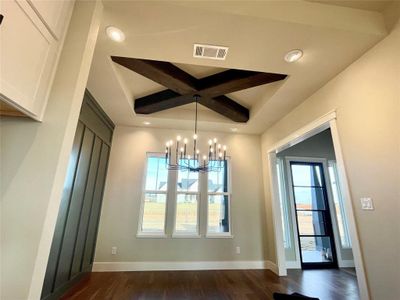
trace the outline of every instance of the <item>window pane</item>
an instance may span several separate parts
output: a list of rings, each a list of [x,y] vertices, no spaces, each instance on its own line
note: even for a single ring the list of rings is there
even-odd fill
[[[325,229],[325,222],[324,217],[322,212],[316,211],[297,211],[298,224],[299,228],[299,234],[302,235],[324,235],[326,234]]]
[[[227,161],[221,161],[221,169],[218,170],[220,171],[214,171],[208,172],[208,192],[212,193],[223,192],[228,192],[228,178],[227,173],[228,175]]]
[[[198,192],[199,186],[199,174],[198,172],[194,172],[178,170],[177,189],[177,191]],[[197,165],[197,161],[191,160],[190,163],[191,166],[196,167]],[[186,162],[189,160],[180,160]]]
[[[142,232],[164,232],[166,205],[166,194],[145,193],[145,196],[143,212],[142,228]]]
[[[291,164],[292,175],[293,179],[293,185],[296,186],[306,186],[304,187],[316,186],[321,187],[322,185],[321,168],[319,165]]]
[[[304,209],[308,210],[309,209],[320,210],[324,210],[325,208],[324,200],[324,196],[322,188],[300,187],[295,187],[294,190],[295,197],[296,209]]]
[[[161,157],[148,157],[147,162],[146,185],[145,189],[149,191],[166,191],[168,183],[168,170],[165,164],[165,158]]]
[[[198,207],[197,194],[178,194],[177,196],[176,217],[175,232],[180,233],[197,233],[198,231],[197,227],[198,219]]]
[[[330,182],[332,190],[333,197],[336,214],[341,243],[343,248],[350,248],[351,246],[350,239],[347,227],[345,216],[344,205],[342,199],[341,190],[340,192],[339,186],[337,182],[337,177],[336,166],[334,162],[329,162],[329,167],[328,167]]]
[[[281,159],[278,159],[276,164],[277,170],[278,188],[280,203],[281,210],[282,214],[281,216],[283,235],[283,239],[284,247],[286,248],[290,248],[290,241],[291,243],[290,235],[288,207],[286,190],[285,183],[285,179],[283,169],[283,163]]]
[[[300,237],[301,252],[302,258],[303,263],[316,263],[331,262],[333,259],[332,252],[332,248],[329,237]]]
[[[224,233],[229,232],[229,195],[209,195],[208,200],[208,233]]]

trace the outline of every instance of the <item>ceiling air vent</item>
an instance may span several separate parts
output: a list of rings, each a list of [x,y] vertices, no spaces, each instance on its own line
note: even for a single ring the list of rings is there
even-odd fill
[[[225,60],[228,51],[228,47],[219,46],[207,45],[198,44],[194,44],[194,48],[193,55],[196,58],[202,58],[220,60]]]

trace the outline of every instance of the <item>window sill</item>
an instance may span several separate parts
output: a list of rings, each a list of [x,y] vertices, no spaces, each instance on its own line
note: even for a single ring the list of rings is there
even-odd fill
[[[180,239],[181,238],[186,239],[190,239],[197,238],[195,239],[201,238],[201,235],[199,234],[188,234],[178,233],[174,233],[173,235],[172,233],[172,238],[176,238]]]
[[[232,239],[235,237],[231,234],[230,233],[226,234],[208,234],[205,236],[206,238],[217,239]]]
[[[161,239],[168,238],[168,236],[166,234],[162,233],[161,234],[157,233],[138,233],[136,236],[136,238],[148,238]]]

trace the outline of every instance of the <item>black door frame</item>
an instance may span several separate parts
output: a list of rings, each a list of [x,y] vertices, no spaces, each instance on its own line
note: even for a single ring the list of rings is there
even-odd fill
[[[324,164],[322,162],[318,162],[295,160],[290,160],[289,165],[291,180],[291,192],[293,197],[294,205],[294,209],[298,242],[299,251],[301,268],[304,269],[327,269],[338,268],[338,260],[336,251],[335,238],[333,228],[331,212],[328,198],[327,187]],[[309,210],[312,211],[319,211],[323,213],[325,222],[325,235],[301,235],[299,229],[296,200],[294,192],[294,185],[292,169],[292,165],[298,165],[319,166],[321,169],[321,174],[322,184],[321,188],[323,193],[324,199],[325,210]],[[329,237],[331,245],[332,255],[332,262],[308,262],[304,263],[302,254],[301,245],[301,237],[308,237],[306,236],[319,237]]]

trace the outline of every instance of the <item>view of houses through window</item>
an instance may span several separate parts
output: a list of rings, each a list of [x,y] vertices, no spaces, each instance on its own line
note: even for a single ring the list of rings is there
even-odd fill
[[[198,234],[198,218],[199,186],[199,172],[178,171],[178,175],[176,187],[177,188],[176,203],[175,231],[175,233],[194,234]],[[198,167],[195,164],[194,167]]]
[[[148,154],[145,178],[145,186],[141,214],[141,221],[139,229],[139,233],[146,234],[166,234],[167,218],[173,218],[174,229],[172,230],[174,235],[199,235],[200,231],[199,226],[200,222],[207,222],[207,230],[206,234],[213,235],[230,235],[230,193],[228,160],[222,161],[220,170],[204,173],[184,171],[168,171],[165,162],[165,157],[160,154],[153,154]],[[201,217],[200,212],[201,195],[205,195],[203,201],[207,201],[207,215]],[[173,204],[174,212],[167,212],[168,203]],[[177,187],[172,190],[168,190],[168,186]],[[203,186],[201,182],[208,182]],[[202,186],[207,190],[202,191]],[[167,183],[173,181],[171,185]]]
[[[208,224],[207,222],[208,227],[207,230],[209,234],[222,233],[230,233],[229,225],[229,200],[230,194],[228,189],[229,185],[228,180],[228,169],[226,161],[222,163],[222,170],[215,172],[209,172],[208,175]]]
[[[141,227],[141,232],[155,232],[162,233],[164,232],[167,194],[168,171],[165,167],[163,160],[159,157],[154,157],[150,156],[147,160],[147,166],[144,198]]]

